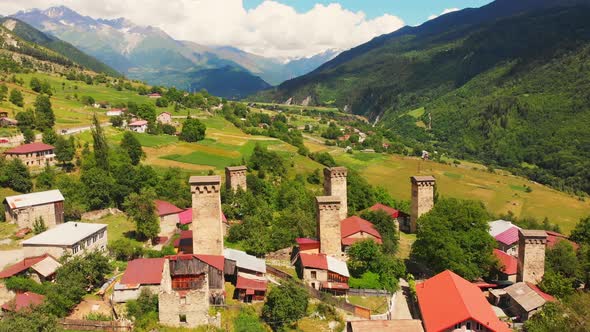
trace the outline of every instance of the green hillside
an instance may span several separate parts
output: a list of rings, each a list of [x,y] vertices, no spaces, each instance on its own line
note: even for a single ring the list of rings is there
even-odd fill
[[[590,6],[581,6],[545,9],[541,6],[556,6],[589,1],[538,1],[539,7],[535,8],[536,3],[527,1],[531,8],[523,13],[519,3],[501,0],[477,10],[469,10],[447,15],[417,28],[405,28],[395,33],[381,37],[343,54],[310,74],[283,84],[278,88],[257,97],[266,100],[284,101],[291,97],[298,103],[309,96],[318,105],[334,105],[357,114],[366,115],[391,130],[391,137],[416,148],[447,153],[459,158],[477,160],[489,165],[509,168],[534,180],[565,190],[590,192],[590,133],[587,129],[590,123],[589,88]],[[422,107],[426,110],[419,118],[407,113]],[[433,130],[426,129],[431,117]],[[474,17],[482,20],[474,23]]]
[[[8,18],[0,18],[0,23],[10,30],[17,36],[26,41],[45,47],[58,53],[72,61],[98,73],[104,73],[113,76],[121,76],[118,72],[96,59],[82,52],[72,45],[68,43],[46,34],[21,21],[12,18]]]

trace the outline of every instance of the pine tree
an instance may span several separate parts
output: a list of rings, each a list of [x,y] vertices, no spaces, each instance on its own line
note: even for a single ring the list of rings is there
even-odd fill
[[[94,113],[93,120],[93,125],[92,132],[94,152],[94,156],[98,167],[108,172],[109,170],[109,149],[107,141],[102,128],[95,113]]]
[[[134,135],[130,132],[126,132],[123,137],[121,143],[121,147],[126,151],[130,158],[133,165],[138,165],[142,158],[144,154],[140,143]]]

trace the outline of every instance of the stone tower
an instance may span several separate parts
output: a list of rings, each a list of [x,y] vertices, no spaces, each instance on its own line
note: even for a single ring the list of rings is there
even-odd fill
[[[417,229],[417,221],[420,216],[430,211],[434,205],[434,196],[435,178],[431,176],[411,176],[412,191],[410,229],[410,233],[415,233]]]
[[[335,196],[318,196],[316,200],[317,215],[316,216],[318,228],[318,236],[320,240],[320,253],[321,253],[333,256],[341,256],[341,230],[340,226],[341,214],[340,215],[341,205],[340,198]]]
[[[240,186],[244,192],[247,190],[247,183],[246,178],[247,166],[234,166],[225,168],[226,182],[226,188],[229,190],[236,191]]]
[[[517,281],[520,282],[522,281],[537,284],[543,278],[545,265],[545,252],[547,240],[547,233],[543,230],[529,230],[519,229],[518,263]]]
[[[220,176],[191,176],[189,182],[191,187],[192,199],[192,209],[193,215],[192,220],[193,242],[193,253],[198,254],[219,255],[223,255],[223,228],[221,214],[221,208],[220,189],[221,181]]]
[[[347,202],[347,167],[333,167],[331,168],[324,168],[324,195],[329,196],[335,196],[340,198],[341,205],[340,210],[340,220],[346,219],[348,217]]]

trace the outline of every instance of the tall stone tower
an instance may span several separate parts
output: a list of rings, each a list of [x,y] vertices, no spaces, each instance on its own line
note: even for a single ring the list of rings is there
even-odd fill
[[[189,182],[191,187],[192,199],[192,209],[193,215],[192,220],[193,242],[193,253],[198,254],[219,255],[223,255],[223,228],[221,214],[221,208],[220,189],[221,181],[220,176],[191,176]]]
[[[414,234],[417,230],[417,220],[421,215],[430,211],[434,205],[434,194],[435,178],[431,176],[411,176],[412,192],[410,224],[410,232]]]
[[[321,253],[333,256],[341,256],[341,230],[340,226],[341,216],[340,212],[341,208],[341,202],[339,197],[333,196],[318,196],[316,200],[317,215],[316,216],[318,228],[318,236],[320,240],[320,253]]]
[[[543,278],[545,265],[545,252],[547,240],[547,233],[543,230],[529,230],[519,229],[518,263],[517,281],[520,282],[522,281],[537,284]]]
[[[247,183],[246,178],[247,166],[234,166],[225,168],[226,182],[226,188],[229,190],[236,191],[240,186],[244,192],[247,190]]]
[[[324,195],[329,196],[335,196],[340,198],[341,205],[340,210],[340,220],[346,219],[348,217],[347,200],[347,167],[333,167],[331,168],[324,168]]]

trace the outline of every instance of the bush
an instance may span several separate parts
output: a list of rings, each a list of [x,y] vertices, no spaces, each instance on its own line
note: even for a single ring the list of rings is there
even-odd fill
[[[238,315],[234,321],[234,327],[233,331],[238,332],[265,332],[266,330],[256,314],[256,312],[251,308],[247,307],[241,309]]]
[[[163,124],[161,127],[161,129],[164,134],[171,135],[175,135],[176,131],[176,128],[173,126],[169,124]]]
[[[118,260],[123,261],[127,261],[132,260],[136,258],[142,257],[144,252],[141,243],[125,238],[121,238],[108,245],[108,248],[112,255]]]
[[[357,278],[351,277],[349,280],[349,287],[357,289],[382,289],[381,283],[380,283],[378,274],[373,272],[368,271],[362,274],[361,278]]]

